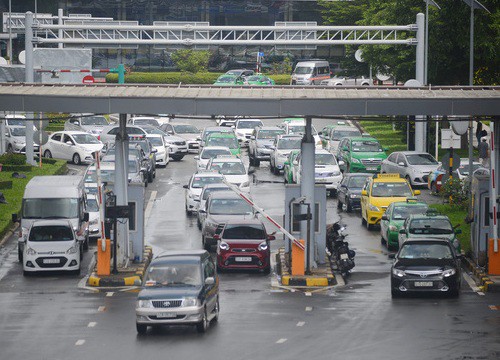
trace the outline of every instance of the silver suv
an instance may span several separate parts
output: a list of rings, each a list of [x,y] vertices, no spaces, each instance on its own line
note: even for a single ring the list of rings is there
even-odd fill
[[[265,126],[263,127],[259,127],[255,129],[250,138],[249,145],[249,160],[251,166],[259,166],[261,161],[269,161],[271,155],[273,143],[277,135],[280,135],[285,133],[284,129],[274,126]]]
[[[272,147],[272,151],[270,157],[270,169],[274,174],[279,175],[284,168],[284,163],[286,160],[289,153],[293,150],[301,150],[302,135],[278,135],[275,139]]]

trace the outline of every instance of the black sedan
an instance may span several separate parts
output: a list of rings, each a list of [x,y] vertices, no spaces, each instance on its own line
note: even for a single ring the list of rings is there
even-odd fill
[[[363,173],[344,173],[344,177],[338,187],[337,192],[338,203],[337,205],[339,209],[342,209],[344,204],[347,212],[351,212],[355,209],[360,209],[361,205],[360,201],[361,197],[361,191],[365,183],[367,178],[373,176],[373,174]]]
[[[391,269],[391,293],[393,298],[404,294],[413,293],[431,292],[447,294],[456,298],[459,294],[461,285],[461,278],[460,255],[457,255],[447,239],[430,238],[424,239],[410,239],[404,242],[396,256]]]

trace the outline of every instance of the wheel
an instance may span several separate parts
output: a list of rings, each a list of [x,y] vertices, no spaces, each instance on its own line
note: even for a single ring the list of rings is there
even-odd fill
[[[214,310],[214,316],[212,320],[214,322],[218,322],[220,310],[219,300],[217,297],[216,304]]]
[[[270,170],[273,174],[274,172],[274,167],[272,161],[270,161]]]
[[[202,225],[200,221],[199,220],[198,218],[197,221],[197,226],[200,231],[202,229]]]
[[[147,325],[143,324],[136,323],[136,327],[138,334],[142,335],[146,334],[147,330]]]
[[[352,212],[353,208],[352,210],[352,205],[350,201],[351,200],[347,200],[346,207],[346,212],[348,213]]]
[[[154,177],[153,173],[148,173],[147,182],[149,183],[153,182]]]
[[[373,229],[373,225],[371,225],[367,220],[366,223],[367,230],[371,231]]]
[[[192,215],[192,211],[188,210],[187,205],[185,209],[187,216],[191,216]]]
[[[249,153],[249,166],[254,166],[254,162],[253,158]]]
[[[383,237],[382,235],[380,240],[382,245],[385,245],[387,243],[385,239]]]
[[[273,173],[276,175],[280,175],[280,171],[275,165]]]
[[[263,269],[263,273],[267,275],[268,273],[269,275],[271,271],[271,267],[269,264],[267,267]]]
[[[361,222],[362,226],[366,226],[367,222],[366,221],[363,217],[362,215],[361,217]]]
[[[85,240],[83,244],[83,247],[84,251],[88,251],[89,249],[89,237],[88,232],[85,239]]]
[[[44,155],[42,155],[46,158],[52,158],[52,155],[50,151],[49,150],[45,150]]]
[[[341,210],[343,206],[342,201],[341,203],[340,198],[338,198],[337,205],[337,209]]]
[[[288,175],[286,174],[284,174],[284,183],[287,184],[289,183],[288,179]]]
[[[81,163],[81,159],[79,154],[77,153],[75,153],[72,158],[73,163],[76,165],[80,165]]]
[[[202,320],[198,323],[196,325],[197,331],[200,333],[204,333],[207,331],[209,323],[208,324],[208,319],[206,309],[205,307]]]
[[[452,298],[458,298],[460,293],[460,292],[459,288],[457,288],[450,290],[449,295]]]
[[[181,159],[185,156],[181,155],[174,155],[176,156],[172,156],[172,158],[174,161],[178,161],[183,160]]]

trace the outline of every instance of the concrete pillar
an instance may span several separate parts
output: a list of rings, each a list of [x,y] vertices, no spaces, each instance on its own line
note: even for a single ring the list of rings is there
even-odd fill
[[[64,14],[63,9],[58,9],[58,25],[63,25],[63,16]],[[60,40],[63,36],[63,30],[61,29],[58,30],[58,36]],[[58,48],[62,49],[64,47],[63,43],[58,43]]]
[[[307,221],[302,221],[300,227],[300,237],[306,241],[306,253],[305,251],[306,270],[308,267],[308,263],[310,269],[316,266],[314,256],[315,252],[314,219],[315,203],[314,199],[315,177],[315,145],[314,138],[312,134],[312,119],[309,115],[306,119],[306,131],[301,146],[302,165],[301,166],[301,181],[300,185],[301,193],[301,197],[305,197],[304,203],[310,203],[312,218],[310,221],[310,233],[308,238],[307,229]],[[307,206],[302,206],[302,213],[305,214],[307,210]],[[311,243],[307,244],[307,239],[309,238],[310,242]]]
[[[415,79],[421,83],[419,84],[424,84],[425,80],[424,78],[425,68],[425,15],[422,13],[418,13],[416,21],[418,29],[416,35],[417,40],[416,53],[416,60]],[[426,120],[424,116],[416,116],[415,133],[415,151],[426,151],[426,134],[427,124],[422,120]]]
[[[5,121],[4,119],[0,119],[0,155],[4,154],[6,151],[7,150],[5,144],[5,134],[6,130],[5,125]],[[3,112],[3,118],[5,118],[6,114],[6,112]]]
[[[127,190],[128,184],[128,157],[126,157],[128,152],[128,136],[126,133],[126,114],[119,114],[119,122],[120,130],[116,136],[115,145],[116,149],[115,158],[115,177],[114,192],[116,196],[116,205],[121,206],[128,205],[128,194]],[[128,260],[129,246],[128,236],[129,232],[128,227],[128,220],[124,219],[120,219],[117,226],[118,233],[116,241],[118,246],[117,257],[118,266],[126,266]]]
[[[25,21],[25,51],[26,55],[25,70],[25,83],[33,83],[34,81],[33,47],[33,13],[27,11]],[[26,123],[26,163],[32,165],[37,165],[33,158],[34,157],[33,136],[34,132],[33,128],[34,124],[32,120],[28,120]],[[33,119],[33,113],[26,113],[26,119]]]

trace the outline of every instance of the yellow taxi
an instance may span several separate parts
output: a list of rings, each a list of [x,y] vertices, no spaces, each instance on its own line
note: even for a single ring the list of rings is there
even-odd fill
[[[413,191],[408,181],[399,174],[375,174],[367,180],[362,190],[361,197],[361,207],[362,225],[366,225],[370,231],[374,225],[379,224],[385,211],[390,204],[397,201],[406,201],[406,199],[420,194],[420,190]]]

